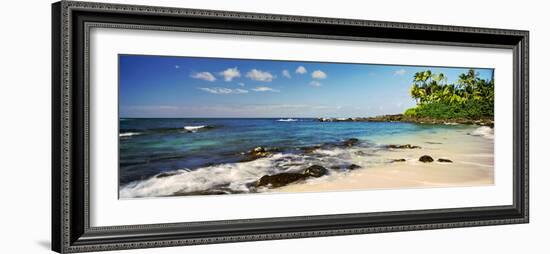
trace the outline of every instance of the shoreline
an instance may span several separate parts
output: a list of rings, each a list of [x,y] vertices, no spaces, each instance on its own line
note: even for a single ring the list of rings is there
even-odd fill
[[[475,119],[460,118],[450,119],[443,119],[428,117],[416,117],[406,116],[402,114],[395,114],[391,115],[384,115],[372,117],[364,117],[342,118],[316,118],[320,122],[401,122],[423,124],[442,124],[446,125],[459,124],[470,125],[487,126],[493,128],[494,126],[494,119],[490,117]]]
[[[420,132],[374,136],[359,136],[338,142],[297,148],[295,152],[289,153],[268,147],[257,147],[242,154],[244,159],[237,163],[214,165],[191,171],[182,171],[163,173],[136,184],[123,187],[121,196],[128,198],[133,197],[206,195],[275,192],[310,192],[352,190],[392,189],[407,188],[472,186],[489,185],[493,184],[493,163],[494,142],[491,129],[487,127],[464,126],[460,128],[447,128],[439,129],[435,132],[431,128]],[[420,159],[426,155],[431,158],[426,161]],[[484,128],[487,133],[477,131]],[[194,185],[205,181],[204,184]]]
[[[370,167],[366,165],[361,169],[355,170],[339,175],[329,176],[325,179],[312,179],[302,183],[288,185],[278,188],[271,189],[270,192],[323,192],[327,191],[372,190],[415,188],[466,187],[494,185],[494,139],[480,136],[473,136],[467,132],[458,132],[448,131],[436,135],[406,136],[386,137],[376,141],[384,141],[384,143],[407,143],[420,145],[421,149],[395,149],[379,150],[375,156],[376,160],[395,160],[391,163],[381,163]],[[361,166],[373,158],[364,159],[359,157],[351,161]],[[418,159],[425,155],[433,156],[434,161],[426,163]],[[438,158],[450,159],[452,163],[438,162]]]

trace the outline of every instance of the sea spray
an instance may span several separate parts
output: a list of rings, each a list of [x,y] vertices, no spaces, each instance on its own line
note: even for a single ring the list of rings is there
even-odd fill
[[[189,193],[239,193],[262,192],[266,190],[265,188],[256,188],[255,184],[262,176],[283,173],[301,173],[306,168],[313,165],[321,165],[330,169],[328,175],[329,176],[348,172],[348,166],[354,164],[362,164],[358,167],[366,167],[366,160],[360,161],[365,153],[374,153],[374,149],[365,147],[351,148],[339,148],[335,147],[319,149],[310,154],[288,153],[277,153],[265,158],[261,158],[250,162],[228,163],[200,168],[193,170],[179,170],[169,173],[163,173],[162,178],[157,175],[142,181],[135,181],[124,186],[120,190],[120,198],[129,198],[182,195]],[[331,179],[327,177],[320,177],[320,179],[310,179],[316,182]],[[384,161],[370,160],[370,163],[380,163]],[[358,151],[363,151],[362,155],[358,157]]]

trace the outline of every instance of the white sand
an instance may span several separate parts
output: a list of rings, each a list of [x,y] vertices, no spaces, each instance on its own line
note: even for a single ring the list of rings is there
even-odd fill
[[[345,174],[328,176],[317,179],[311,179],[304,183],[293,184],[283,187],[270,190],[277,192],[310,192],[329,191],[400,188],[448,187],[459,186],[471,186],[490,185],[494,184],[494,141],[491,137],[475,136],[469,135],[469,133],[479,134],[479,128],[476,133],[476,127],[465,129],[450,129],[433,133],[427,132],[423,134],[411,136],[403,135],[395,135],[374,140],[378,143],[389,144],[405,144],[420,145],[422,149],[404,149],[380,150],[373,156],[354,156],[352,162],[363,167]],[[436,161],[429,163],[424,163],[417,160],[423,155],[429,155]],[[445,163],[437,162],[438,157],[450,159],[454,163]],[[391,160],[405,158],[406,162],[386,163]],[[387,162],[385,163],[372,163],[374,162]]]

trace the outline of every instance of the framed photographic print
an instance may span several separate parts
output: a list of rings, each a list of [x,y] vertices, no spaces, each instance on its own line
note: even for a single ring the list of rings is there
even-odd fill
[[[521,223],[528,223],[528,31],[233,12],[63,1],[52,4],[53,161],[52,170],[52,250],[64,253],[353,234]]]

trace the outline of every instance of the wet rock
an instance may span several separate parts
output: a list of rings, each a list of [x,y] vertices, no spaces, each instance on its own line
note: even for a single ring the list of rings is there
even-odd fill
[[[387,146],[388,148],[395,149],[419,149],[422,147],[418,146],[409,144],[401,145],[400,145],[391,144]]]
[[[396,159],[392,160],[392,163],[397,162],[404,162],[407,160],[402,158],[400,159]]]
[[[361,166],[354,164],[352,164],[348,166],[347,167],[348,170],[352,170],[356,169],[361,168]]]
[[[424,155],[420,157],[419,160],[420,161],[425,163],[428,162],[432,162],[434,161],[432,157],[428,155]]]
[[[329,172],[327,169],[321,166],[317,165],[312,165],[304,170],[304,173],[281,173],[273,175],[265,175],[260,178],[256,183],[256,187],[266,186],[274,188],[280,187],[299,181],[304,180],[310,177],[320,177],[325,175]]]
[[[259,146],[260,147],[255,147],[255,148],[251,150],[251,153],[259,154],[260,153],[265,153],[266,151],[267,150],[263,147]]]
[[[284,186],[297,181],[303,180],[309,176],[305,174],[295,173],[279,173],[281,174],[269,175],[265,175],[259,179],[256,185],[257,187],[266,186],[274,187],[275,188]]]
[[[453,161],[449,159],[444,158],[440,158],[436,161],[446,163],[452,163]]]
[[[328,173],[327,169],[322,166],[317,165],[313,165],[305,169],[303,174],[307,176],[318,177],[320,177],[327,174]]]
[[[343,147],[344,146],[350,147],[353,146],[360,142],[359,141],[357,138],[351,138],[347,140],[342,143]]]
[[[272,152],[267,150],[263,147],[259,146],[257,147],[256,147],[247,153],[245,153],[245,158],[242,160],[240,161],[245,162],[252,161],[261,158],[266,157],[272,154]]]

